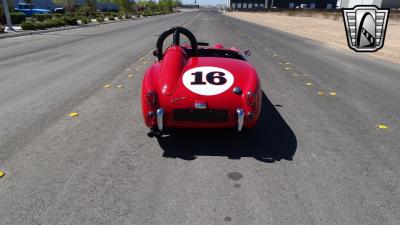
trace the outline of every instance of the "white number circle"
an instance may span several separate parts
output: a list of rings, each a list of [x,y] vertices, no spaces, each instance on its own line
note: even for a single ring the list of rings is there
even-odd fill
[[[228,71],[224,69],[216,67],[211,67],[205,66],[207,67],[199,67],[193,68],[185,72],[182,78],[182,81],[185,87],[196,94],[208,96],[215,95],[222,93],[227,90],[233,85],[234,81],[234,76]]]

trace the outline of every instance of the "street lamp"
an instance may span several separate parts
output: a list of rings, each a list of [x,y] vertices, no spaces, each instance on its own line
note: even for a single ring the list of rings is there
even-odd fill
[[[8,28],[8,30],[12,30],[12,31],[14,30],[12,26],[12,22],[10,17],[8,5],[8,0],[3,0],[3,6],[5,15]]]

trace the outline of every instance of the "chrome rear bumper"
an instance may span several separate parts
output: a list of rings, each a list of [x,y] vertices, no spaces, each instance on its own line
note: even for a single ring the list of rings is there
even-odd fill
[[[157,122],[158,129],[161,133],[163,131],[164,127],[164,118],[165,110],[162,108],[158,108],[156,112]],[[242,108],[238,108],[237,110],[236,108],[237,120],[237,130],[240,131],[242,130],[244,122],[244,111]]]
[[[165,110],[163,108],[159,108],[159,110],[158,108],[156,112],[157,118],[157,124],[159,131],[161,131],[162,133],[164,126],[164,118]]]
[[[239,107],[236,111],[237,115],[237,130],[240,131],[242,130],[244,122],[244,110],[240,108]]]

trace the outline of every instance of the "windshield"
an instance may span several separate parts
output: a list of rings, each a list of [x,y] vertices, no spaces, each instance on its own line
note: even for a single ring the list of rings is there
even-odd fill
[[[33,5],[25,4],[21,4],[20,3],[19,8],[24,9],[28,9],[35,8],[35,5],[31,4]]]

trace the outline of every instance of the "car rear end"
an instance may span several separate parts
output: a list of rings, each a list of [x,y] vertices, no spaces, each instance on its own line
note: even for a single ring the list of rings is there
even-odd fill
[[[245,85],[233,85],[222,94],[210,96],[204,96],[191,94],[186,88],[179,88],[172,96],[161,96],[159,100],[160,107],[162,107],[163,115],[163,119],[157,123],[163,123],[163,126],[174,128],[233,128],[241,131],[244,127],[249,128],[254,127],[260,113],[261,101],[261,91],[257,80],[251,89],[242,87]]]
[[[173,69],[166,70],[165,74],[159,72],[160,70],[158,63],[148,71],[143,83],[143,91],[142,95],[143,113],[146,124],[150,128],[162,131],[166,128],[232,128],[240,131],[244,128],[250,128],[254,127],[260,113],[261,103],[261,92],[260,85],[257,73],[253,67],[245,61],[232,59],[209,58],[203,57],[201,58],[191,58],[187,63],[180,76],[174,77],[176,73]],[[163,76],[168,79],[164,81]]]

